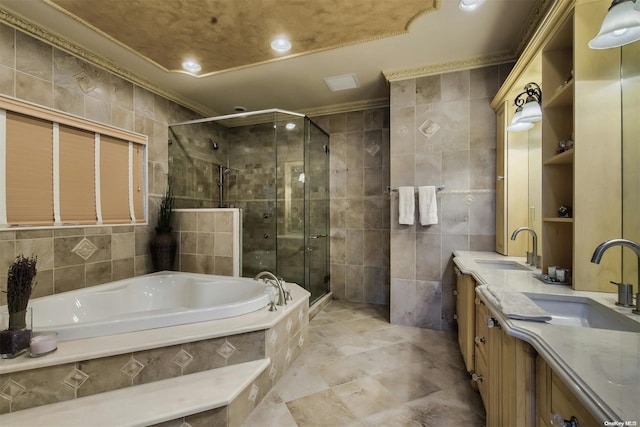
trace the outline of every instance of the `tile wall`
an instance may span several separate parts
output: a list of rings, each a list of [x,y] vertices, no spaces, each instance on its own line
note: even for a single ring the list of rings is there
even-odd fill
[[[337,298],[353,301],[385,304],[389,304],[389,196],[385,191],[389,183],[389,108],[377,108],[365,110],[318,117],[313,119],[323,130],[330,134],[330,259],[331,289]]]
[[[454,326],[453,316],[455,309],[453,291],[455,280],[451,259],[453,250],[495,250],[495,115],[489,104],[512,66],[504,65],[455,72],[400,81],[391,83],[391,121],[390,178],[392,187],[445,184],[445,190],[437,195],[439,224],[430,226],[420,226],[416,215],[415,225],[398,225],[398,197],[396,192],[391,197],[390,259],[391,263],[391,323],[435,329],[450,329]],[[416,129],[425,123],[431,124],[432,133],[427,137]]]
[[[42,296],[107,282],[149,272],[151,268],[148,247],[149,234],[153,229],[159,196],[165,191],[168,163],[168,123],[199,118],[195,113],[101,69],[4,24],[0,24],[0,93],[106,124],[148,135],[149,222],[152,226],[92,227],[39,230],[0,231],[0,288],[6,286],[6,271],[17,254],[38,255],[38,276],[34,296]],[[81,242],[89,246],[90,256],[81,256],[76,247]],[[0,292],[0,305],[5,304],[5,294]]]
[[[175,233],[179,243],[179,254],[176,267],[180,271],[230,276],[239,275],[239,259],[233,260],[239,257],[239,235],[233,231],[239,229],[239,212],[234,212],[230,209],[219,210],[214,209],[205,211],[181,210],[176,212]]]

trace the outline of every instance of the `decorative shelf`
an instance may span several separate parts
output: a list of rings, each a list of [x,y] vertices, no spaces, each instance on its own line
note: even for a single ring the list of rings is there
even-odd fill
[[[574,222],[574,218],[570,218],[552,217],[545,217],[544,220],[546,222],[565,223],[572,223]]]
[[[572,148],[559,154],[555,155],[548,159],[544,161],[544,165],[565,164],[574,164],[574,149]]]
[[[544,108],[551,108],[573,106],[574,90],[574,79],[563,85],[562,88],[555,92],[544,104]]]

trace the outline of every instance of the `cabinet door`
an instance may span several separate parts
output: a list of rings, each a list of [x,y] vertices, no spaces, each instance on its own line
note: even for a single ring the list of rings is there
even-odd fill
[[[583,427],[600,426],[603,424],[598,422],[578,400],[564,383],[551,369],[546,363],[542,357],[538,356],[536,362],[536,387],[537,409],[537,423],[538,427],[545,427],[553,425],[551,421],[554,417],[558,419],[569,420],[574,416],[577,420],[578,424]]]
[[[468,372],[472,372],[474,368],[474,348],[475,326],[475,289],[476,283],[472,276],[463,274],[456,268],[457,282],[457,296],[456,305],[458,328],[458,339],[461,352]]]
[[[501,331],[500,337],[501,341],[500,348],[501,354],[500,379],[500,425],[530,427],[535,426],[535,398],[534,391],[536,354],[534,349],[528,344]]]
[[[508,233],[507,228],[507,203],[506,196],[507,196],[505,179],[507,170],[506,167],[506,128],[507,124],[505,102],[496,113],[497,124],[496,129],[496,207],[495,216],[496,214],[496,252],[504,255],[508,255],[508,249],[507,238]]]

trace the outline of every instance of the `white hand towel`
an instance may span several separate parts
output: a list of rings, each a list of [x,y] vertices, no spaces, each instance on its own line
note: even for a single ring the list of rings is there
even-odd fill
[[[399,198],[398,202],[399,216],[399,224],[409,225],[413,225],[414,223],[415,202],[414,187],[410,187],[398,187]]]
[[[423,226],[436,224],[438,223],[436,191],[435,186],[420,186],[418,190],[419,194],[419,201],[420,223]]]
[[[543,309],[536,304],[524,294],[520,292],[500,289],[496,289],[492,287],[488,287],[489,292],[497,299],[500,306],[501,311],[509,318],[517,320],[523,320],[543,322],[552,320],[552,317]]]

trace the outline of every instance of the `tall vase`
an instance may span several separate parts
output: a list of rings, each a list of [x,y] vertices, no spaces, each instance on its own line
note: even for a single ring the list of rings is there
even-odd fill
[[[31,308],[17,312],[2,312],[3,323],[6,329],[0,331],[0,358],[14,358],[26,351],[29,347],[32,333],[32,323]]]
[[[177,250],[177,240],[171,232],[171,228],[156,228],[156,235],[150,240],[150,249],[153,267],[154,271],[174,270],[175,259]]]

